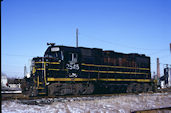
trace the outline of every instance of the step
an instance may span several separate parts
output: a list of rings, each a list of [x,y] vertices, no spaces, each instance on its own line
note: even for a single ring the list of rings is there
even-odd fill
[[[45,95],[46,93],[44,92],[40,92],[37,94],[41,95]]]
[[[38,87],[38,89],[46,89],[43,87]]]

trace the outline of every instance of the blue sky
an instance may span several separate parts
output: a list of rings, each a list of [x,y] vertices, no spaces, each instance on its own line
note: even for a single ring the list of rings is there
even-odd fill
[[[169,50],[169,43],[171,43],[171,0],[83,0],[14,0],[4,0],[1,4],[1,66],[2,72],[6,73],[8,77],[23,77],[24,65],[29,66],[29,63],[32,58],[38,56],[42,56],[47,47],[46,42],[54,42],[58,45],[75,46],[75,36],[76,28],[79,28],[79,46],[92,47],[101,48],[105,50],[112,50],[125,53],[136,53],[145,54],[151,57],[151,72],[156,71],[156,58],[159,57],[161,64],[161,70],[165,64],[171,64],[171,54]]]

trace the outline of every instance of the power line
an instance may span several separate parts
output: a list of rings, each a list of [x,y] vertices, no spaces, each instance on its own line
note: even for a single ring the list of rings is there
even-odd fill
[[[6,66],[19,67],[24,67],[21,65],[12,65],[1,64],[2,66]]]
[[[120,43],[116,43],[116,42],[115,43],[114,42],[109,42],[105,40],[102,40],[98,38],[93,36],[93,40],[95,38],[98,41],[104,42],[109,44],[112,44],[113,45],[116,44],[116,45],[121,45],[122,47],[126,47],[131,49],[141,49],[141,50],[149,50],[152,51],[152,50],[154,51],[155,50],[157,51],[158,50],[158,51],[170,50],[166,48],[163,48],[163,49],[149,49],[149,48],[139,48],[139,47],[128,46],[130,45],[120,44]],[[88,35],[83,34],[83,35],[81,34],[81,36],[85,37],[84,36],[87,38],[89,37],[92,37],[92,36],[88,36]],[[89,39],[90,39],[90,38]],[[92,39],[92,38],[91,39]]]
[[[11,56],[24,57],[36,57],[34,56],[24,55],[20,55],[10,54],[1,54],[4,56]]]
[[[164,50],[160,50],[156,52],[149,54],[147,55],[154,55],[159,54],[170,50],[168,49],[162,49]]]

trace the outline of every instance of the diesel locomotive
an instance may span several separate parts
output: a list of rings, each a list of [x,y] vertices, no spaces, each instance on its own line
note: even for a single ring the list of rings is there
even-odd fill
[[[54,43],[50,43],[46,51],[45,52],[44,57],[33,57],[31,65],[31,73],[29,78],[25,78],[22,84],[23,93],[28,94],[31,96],[35,96],[46,95],[50,96],[59,95],[78,95],[82,94],[103,93],[113,93],[117,92],[132,93],[146,92],[155,90],[156,82],[151,79],[150,64],[150,57],[146,56],[143,54],[135,54],[137,53],[126,54],[113,51],[105,51],[99,48],[74,47],[64,46],[58,46]]]

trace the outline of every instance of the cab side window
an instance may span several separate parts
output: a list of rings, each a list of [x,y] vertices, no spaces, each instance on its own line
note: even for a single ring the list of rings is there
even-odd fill
[[[69,53],[69,61],[73,62],[77,62],[78,56],[76,53]]]

